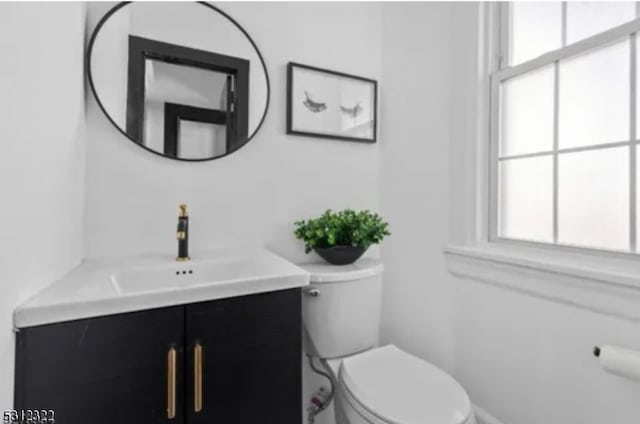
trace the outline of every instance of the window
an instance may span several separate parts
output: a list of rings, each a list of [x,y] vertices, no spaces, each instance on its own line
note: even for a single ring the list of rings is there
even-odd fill
[[[637,130],[640,116],[637,98],[640,19],[637,4],[632,2],[514,2],[500,4],[500,64],[491,77],[491,235],[493,239],[511,239],[579,247],[639,253],[638,238],[638,163],[640,159]]]

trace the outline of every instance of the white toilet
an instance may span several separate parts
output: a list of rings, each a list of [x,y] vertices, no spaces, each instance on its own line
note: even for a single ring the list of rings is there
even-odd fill
[[[302,265],[310,274],[311,285],[304,290],[302,310],[305,330],[305,349],[306,353],[326,360],[337,384],[335,400],[336,424],[476,424],[469,398],[464,389],[448,374],[427,362],[407,353],[392,345],[378,347],[383,265],[376,259],[363,259],[352,265],[336,266],[325,264]]]

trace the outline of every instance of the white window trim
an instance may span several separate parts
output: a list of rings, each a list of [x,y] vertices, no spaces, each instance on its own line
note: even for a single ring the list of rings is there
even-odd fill
[[[475,139],[464,140],[465,146],[474,157],[475,170],[466,177],[464,190],[469,193],[464,211],[455,211],[465,222],[463,234],[452,235],[452,240],[444,250],[449,272],[466,280],[482,282],[512,289],[527,294],[622,318],[640,322],[640,256],[636,253],[627,253],[516,240],[500,239],[490,234],[494,227],[492,210],[496,205],[492,188],[496,156],[491,154],[497,146],[491,146],[491,106],[492,82],[490,76],[507,58],[500,58],[499,40],[504,44],[505,37],[500,35],[500,18],[505,9],[497,2],[487,2],[479,6],[479,47],[478,89],[476,93],[476,115],[473,121]],[[553,62],[563,55],[570,56],[589,49],[604,38],[612,41],[634,32],[640,32],[640,19],[569,46],[564,52],[552,52],[513,68],[500,71],[502,76],[507,76],[543,61]]]
[[[579,256],[551,254],[547,249],[540,251],[530,247],[514,249],[510,246],[480,245],[474,246],[448,246],[445,250],[447,261],[447,267],[450,273],[467,281],[482,283],[505,288],[529,295],[640,323],[640,266],[635,262],[595,259],[590,262]]]

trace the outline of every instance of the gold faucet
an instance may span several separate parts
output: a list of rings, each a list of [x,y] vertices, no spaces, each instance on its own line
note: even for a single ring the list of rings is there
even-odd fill
[[[187,205],[182,203],[179,207],[179,213],[177,229],[178,251],[178,255],[176,258],[177,261],[190,261],[188,249],[189,250],[188,242],[189,244],[189,219]]]

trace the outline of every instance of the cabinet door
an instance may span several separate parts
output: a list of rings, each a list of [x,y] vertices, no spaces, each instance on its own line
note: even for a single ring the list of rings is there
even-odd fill
[[[15,408],[20,409],[49,409],[55,411],[55,424],[148,424],[163,423],[180,424],[184,422],[182,389],[183,385],[184,307],[174,307],[26,328],[17,333]],[[175,418],[169,419],[170,400],[175,382]]]
[[[221,300],[191,305],[186,307],[187,389],[186,414],[188,424],[232,423],[237,424],[296,424],[302,421],[301,380],[301,302],[299,289],[288,290]]]

